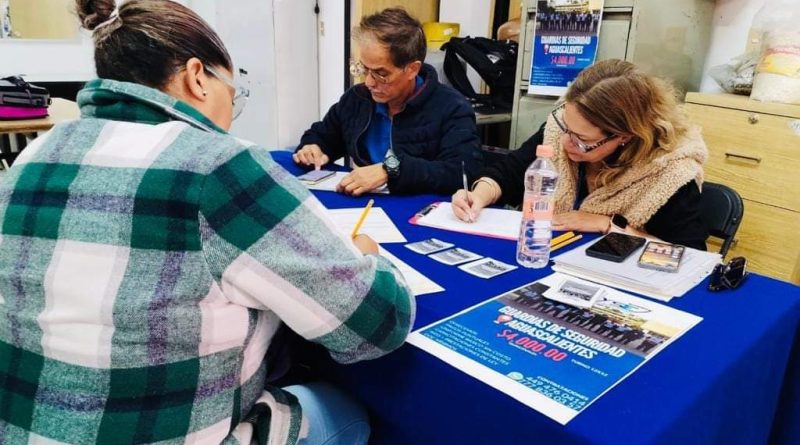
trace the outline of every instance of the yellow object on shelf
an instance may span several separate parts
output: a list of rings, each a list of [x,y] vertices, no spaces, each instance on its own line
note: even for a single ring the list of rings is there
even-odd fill
[[[426,38],[428,48],[433,49],[440,49],[443,44],[450,40],[451,37],[458,37],[460,30],[460,23],[434,22],[427,22],[422,25]]]

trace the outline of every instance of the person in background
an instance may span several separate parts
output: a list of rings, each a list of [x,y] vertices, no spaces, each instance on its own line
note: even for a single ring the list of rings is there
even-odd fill
[[[702,220],[700,188],[703,180],[703,165],[708,155],[698,127],[690,125],[678,105],[672,88],[662,80],[642,73],[631,63],[619,60],[599,61],[581,72],[570,86],[564,98],[537,133],[503,160],[484,169],[470,191],[460,190],[452,196],[454,215],[465,221],[476,218],[484,207],[497,203],[515,206],[522,202],[524,191],[524,172],[535,157],[536,146],[550,143],[555,149],[554,161],[559,172],[555,201],[553,230],[607,233],[612,230],[641,235],[645,234],[670,242],[704,250],[708,232]]]
[[[336,187],[339,192],[351,195],[359,195],[386,185],[392,194],[437,193],[450,195],[462,185],[462,163],[468,178],[475,178],[482,164],[474,112],[464,97],[454,89],[439,83],[435,69],[424,63],[426,52],[426,40],[420,23],[403,10],[391,8],[363,18],[352,34],[358,46],[358,60],[351,61],[350,70],[354,77],[364,76],[364,82],[349,89],[330,109],[321,122],[314,123],[303,135],[294,157],[295,163],[317,169],[343,156],[354,170]]]
[[[317,382],[283,389],[265,386],[265,376],[273,365],[264,358],[281,324],[327,349],[342,364],[378,357],[402,345],[413,322],[416,304],[399,272],[377,253],[377,246],[370,238],[342,235],[327,221],[324,209],[297,180],[272,161],[266,150],[241,142],[226,132],[248,94],[236,81],[230,56],[216,33],[190,9],[169,0],[130,0],[117,7],[113,0],[76,0],[77,11],[84,27],[93,31],[97,80],[89,81],[78,97],[81,119],[60,124],[31,143],[0,182],[0,375],[0,443],[178,443],[365,444],[370,430],[364,410],[330,385]]]

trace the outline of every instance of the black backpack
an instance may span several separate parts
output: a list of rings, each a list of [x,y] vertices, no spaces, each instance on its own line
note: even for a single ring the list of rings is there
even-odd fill
[[[445,52],[444,71],[451,84],[471,101],[475,110],[486,114],[510,112],[513,104],[516,66],[518,50],[518,44],[513,41],[502,41],[479,37],[453,37],[441,47]],[[474,68],[489,88],[490,94],[479,94],[475,92],[466,75],[466,70],[459,58],[464,60],[467,64]]]

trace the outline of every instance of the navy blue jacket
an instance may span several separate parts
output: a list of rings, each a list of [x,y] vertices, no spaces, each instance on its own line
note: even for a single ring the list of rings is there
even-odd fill
[[[392,118],[392,147],[400,162],[400,172],[398,177],[389,179],[388,188],[394,194],[430,193],[451,194],[462,187],[461,164],[463,160],[470,183],[476,178],[482,164],[474,112],[464,97],[454,89],[439,83],[436,72],[431,66],[423,64],[420,74],[424,81],[419,90],[408,100],[404,109]],[[375,104],[364,84],[358,84],[345,92],[338,102],[332,106],[322,121],[315,123],[302,136],[298,150],[308,144],[317,144],[332,161],[344,156],[348,162],[351,158],[357,166],[372,165],[367,151],[359,149],[359,139],[363,137],[369,125]]]

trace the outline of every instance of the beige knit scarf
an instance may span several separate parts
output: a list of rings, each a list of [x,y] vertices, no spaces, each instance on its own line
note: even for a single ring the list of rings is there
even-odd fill
[[[609,185],[600,187],[591,192],[583,201],[579,209],[589,213],[607,215],[619,214],[625,216],[633,227],[640,228],[672,197],[677,190],[692,180],[697,181],[698,187],[702,187],[703,175],[702,165],[709,156],[698,127],[692,127],[673,151],[667,152],[646,164],[634,165]],[[556,214],[571,211],[577,192],[578,165],[570,160],[563,152],[560,141],[560,129],[550,116],[545,128],[544,143],[554,146],[554,161],[559,174],[559,179],[556,192]]]

